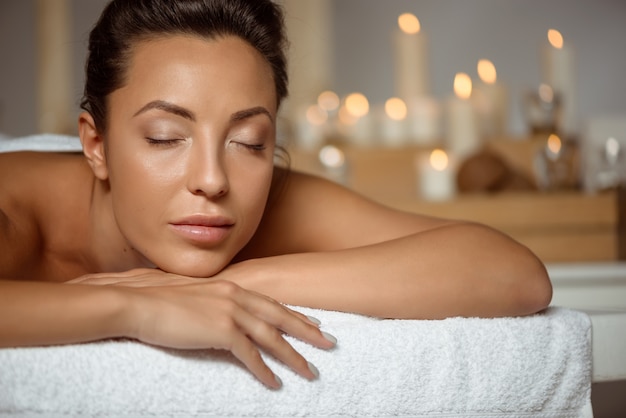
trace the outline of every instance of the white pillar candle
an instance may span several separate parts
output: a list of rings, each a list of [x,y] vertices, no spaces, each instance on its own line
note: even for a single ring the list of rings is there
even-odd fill
[[[37,94],[38,116],[38,131],[44,133],[59,133],[66,134],[74,131],[75,117],[72,110],[73,106],[72,85],[71,13],[69,0],[38,0],[37,4],[38,46],[38,85]]]
[[[482,136],[487,138],[502,137],[506,135],[508,118],[508,93],[506,88],[502,83],[497,81],[497,74],[496,69],[491,61],[482,59],[478,61],[477,69],[480,80],[472,90],[472,99],[474,103],[479,122],[479,130]]]
[[[361,93],[351,93],[345,98],[343,106],[339,109],[339,116],[340,130],[347,140],[357,146],[370,146],[374,141],[374,123],[371,113],[368,99]]]
[[[416,157],[416,167],[418,175],[419,194],[423,199],[431,201],[442,201],[452,199],[456,194],[456,174],[454,161],[441,149],[436,149],[431,152],[426,154],[422,153]]]
[[[406,143],[407,133],[406,127],[407,107],[404,101],[398,98],[390,98],[385,102],[384,107],[378,109],[379,128],[380,136],[383,144],[389,146],[401,146]]]
[[[542,48],[542,76],[544,82],[552,87],[555,93],[559,95],[562,111],[562,119],[561,126],[558,127],[563,134],[570,135],[575,134],[578,128],[577,119],[577,97],[575,63],[575,54],[572,46],[564,43],[562,35],[557,30],[551,29],[548,32],[548,37],[549,43]]]
[[[478,151],[482,146],[481,138],[478,132],[476,116],[473,104],[470,99],[472,87],[471,79],[466,73],[457,73],[455,77],[454,86],[455,96],[448,100],[446,112],[446,146],[450,152],[461,158],[467,157]]]
[[[313,150],[319,148],[326,140],[328,128],[328,117],[325,110],[316,105],[312,105],[300,110],[297,115],[296,128],[296,142],[299,148],[306,150]]]
[[[395,78],[395,87],[396,95],[406,101],[414,97],[418,97],[429,93],[429,79],[428,56],[427,40],[425,36],[421,31],[421,26],[419,20],[413,15],[408,12],[399,16],[398,21],[399,28],[394,32]]]
[[[407,104],[407,134],[410,142],[418,145],[433,146],[437,144],[441,138],[441,107],[438,101],[432,97],[428,96],[411,98]]]

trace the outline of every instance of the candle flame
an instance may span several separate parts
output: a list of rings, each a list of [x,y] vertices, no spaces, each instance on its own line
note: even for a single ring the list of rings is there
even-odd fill
[[[402,13],[398,18],[398,26],[404,33],[409,34],[415,34],[419,32],[421,28],[419,20],[416,16],[410,13]]]
[[[407,115],[407,107],[405,103],[402,99],[398,98],[389,98],[385,103],[385,111],[388,117],[393,120],[400,121],[405,119]]]
[[[338,95],[331,91],[323,91],[318,97],[317,102],[319,107],[327,111],[332,111],[336,110],[339,106],[340,101]]]
[[[312,105],[307,108],[306,113],[306,119],[310,124],[320,126],[324,124],[327,120],[327,115],[326,111],[317,105]]]
[[[319,159],[322,164],[327,167],[332,168],[337,168],[342,166],[345,162],[345,156],[342,150],[334,146],[330,145],[326,145],[320,150],[319,155]]]
[[[548,39],[550,43],[553,47],[557,49],[561,49],[563,46],[563,38],[561,34],[558,30],[553,29],[549,29],[548,32]]]
[[[552,154],[555,155],[559,154],[560,150],[561,150],[562,144],[561,139],[555,134],[551,134],[548,139],[547,142],[547,147]]]
[[[449,161],[447,155],[444,150],[439,149],[435,149],[431,152],[429,160],[431,165],[435,170],[440,171],[444,171],[448,166]]]
[[[488,84],[494,84],[497,79],[497,74],[496,69],[494,65],[490,60],[486,59],[482,59],[478,61],[477,69],[480,79],[484,82]]]
[[[454,91],[457,97],[463,99],[467,99],[471,96],[472,88],[472,83],[471,79],[468,74],[464,73],[456,73],[454,81]]]
[[[338,118],[341,125],[347,126],[351,126],[356,124],[358,118],[352,115],[348,110],[345,105],[341,106],[338,112]]]
[[[363,94],[359,93],[352,93],[346,97],[345,104],[346,109],[348,113],[357,118],[367,115],[369,111],[369,103],[367,99]]]

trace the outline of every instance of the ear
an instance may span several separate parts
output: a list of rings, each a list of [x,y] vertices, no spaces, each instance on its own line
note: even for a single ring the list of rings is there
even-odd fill
[[[79,134],[83,149],[83,152],[95,176],[102,181],[108,179],[108,170],[106,162],[106,153],[103,139],[96,128],[94,120],[91,114],[87,112],[82,112],[79,116],[78,127]]]

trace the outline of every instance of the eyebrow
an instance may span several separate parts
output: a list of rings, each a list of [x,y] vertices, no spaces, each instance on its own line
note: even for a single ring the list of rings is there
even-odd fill
[[[146,104],[133,115],[134,117],[153,109],[161,110],[184,118],[192,121],[196,121],[195,113],[185,108],[163,100],[155,100]],[[236,122],[261,114],[265,115],[269,118],[271,122],[275,122],[270,112],[265,107],[259,106],[250,108],[238,111],[232,114],[230,118],[231,122]]]
[[[150,110],[155,109],[162,110],[169,113],[179,116],[192,121],[196,120],[195,114],[187,109],[169,102],[161,100],[157,100],[149,102],[145,105],[132,116],[135,117]]]
[[[264,107],[260,106],[256,106],[251,108],[238,111],[232,114],[230,119],[233,123],[239,121],[261,114],[267,116],[273,124],[274,120],[270,112]]]

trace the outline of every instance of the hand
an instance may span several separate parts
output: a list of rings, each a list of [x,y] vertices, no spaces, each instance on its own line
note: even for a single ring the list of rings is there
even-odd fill
[[[191,278],[169,274],[155,269],[140,269],[122,273],[84,276],[69,282],[73,284],[110,285],[116,287],[129,297],[129,307],[127,319],[131,329],[128,336],[155,345],[181,349],[196,349],[209,348],[230,350],[261,382],[272,388],[279,388],[281,383],[261,358],[259,348],[263,349],[307,379],[317,378],[317,372],[283,337],[283,332],[321,348],[332,348],[335,343],[325,337],[313,321],[265,296],[245,289],[229,281]]]

